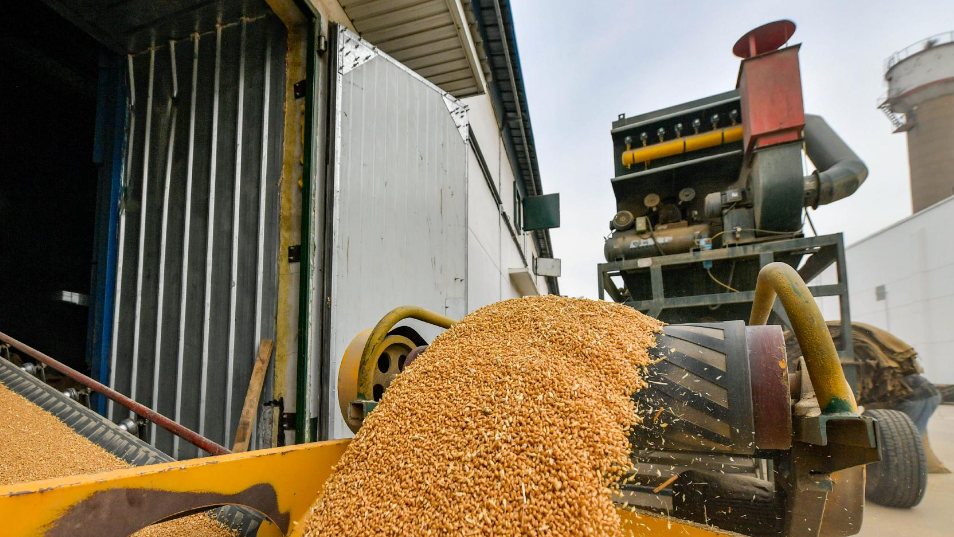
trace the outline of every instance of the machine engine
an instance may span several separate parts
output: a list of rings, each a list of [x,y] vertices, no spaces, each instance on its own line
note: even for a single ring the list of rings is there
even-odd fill
[[[735,90],[632,117],[621,115],[611,126],[616,174],[612,181],[618,211],[609,223],[611,234],[603,244],[606,261],[648,260],[631,270],[621,270],[624,286],[619,301],[638,302],[653,299],[653,283],[646,269],[651,258],[801,237],[804,209],[834,202],[853,194],[867,176],[866,166],[821,117],[804,114],[798,53],[800,45],[783,47],[795,30],[794,22],[780,21],[753,30],[739,41],[733,51],[743,58]],[[667,267],[660,283],[671,297],[704,295],[731,290],[752,289],[761,263],[753,259],[705,264],[701,275],[698,267]],[[720,320],[743,318],[749,304],[726,305],[717,315],[701,309],[669,310],[660,317],[671,322],[688,322],[701,319]],[[797,267],[804,254],[792,253],[774,258]],[[806,176],[802,163],[803,149],[817,169]]]

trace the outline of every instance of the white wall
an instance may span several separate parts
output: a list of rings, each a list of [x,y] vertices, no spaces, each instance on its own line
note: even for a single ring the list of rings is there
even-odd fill
[[[319,295],[312,309],[326,308],[330,317],[330,368],[324,381],[330,388],[325,402],[333,439],[351,435],[338,409],[337,376],[343,354],[357,333],[375,325],[391,309],[410,304],[459,319],[466,311],[468,261],[467,198],[468,148],[455,120],[459,105],[450,110],[443,93],[391,58],[380,55],[365,56],[368,49],[353,33],[341,32],[342,68],[338,83],[333,189],[335,202],[331,224],[332,249],[330,306]],[[426,337],[436,335],[435,331],[418,330]],[[369,58],[364,63],[351,58]]]
[[[414,304],[458,318],[466,313],[499,300],[521,296],[510,280],[510,269],[526,268],[506,223],[513,220],[513,170],[502,141],[490,99],[486,94],[466,99],[468,120],[502,202],[498,208],[473,150],[467,146],[457,152],[458,133],[446,112],[445,101],[378,55],[366,63],[346,63],[338,104],[342,109],[338,129],[335,179],[334,249],[332,267],[332,291],[330,367],[325,378],[318,378],[317,360],[322,354],[317,324],[313,323],[311,404],[317,408],[321,383],[329,387],[327,399],[319,406],[327,411],[331,438],[351,436],[338,411],[336,377],[345,347],[360,331],[370,327],[389,310],[397,305]],[[311,0],[328,19],[351,26],[336,0]],[[417,142],[439,132],[447,133],[440,144],[431,143],[419,153],[423,158],[405,158]],[[517,237],[531,270],[536,253],[530,234],[520,233]],[[408,322],[429,340],[438,332],[422,323]],[[311,312],[325,311],[326,305],[320,293],[314,293]],[[546,278],[534,277],[538,294],[547,293]],[[289,387],[294,387],[294,363],[289,361]],[[372,301],[357,300],[364,292],[375,295]],[[350,47],[356,58],[364,58],[360,47]],[[426,109],[430,111],[421,118],[413,115]],[[379,255],[393,246],[389,256]],[[465,185],[463,193],[455,187]]]
[[[469,159],[468,178],[468,307],[471,311],[496,301],[522,296],[510,279],[510,269],[525,268],[524,263],[510,233],[505,219],[514,222],[513,191],[515,175],[504,145],[489,96],[484,94],[462,100],[469,107],[468,118],[476,140],[499,194],[502,207],[498,207],[486,182],[476,156],[472,151]],[[537,254],[531,235],[518,230],[518,239],[531,272],[534,258]],[[545,294],[547,290],[545,278],[534,276],[538,293]]]
[[[954,274],[954,239],[951,234],[954,223],[954,196],[940,202],[846,248],[846,259],[852,320],[869,324],[889,331],[916,349],[927,377],[933,382],[943,384],[954,383]],[[823,313],[828,320],[838,319],[837,298],[821,300]],[[822,283],[834,283],[834,271],[830,269],[819,277]],[[885,285],[885,300],[876,300],[876,287]]]

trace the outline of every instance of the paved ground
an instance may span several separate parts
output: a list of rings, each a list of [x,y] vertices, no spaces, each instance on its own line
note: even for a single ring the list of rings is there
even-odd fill
[[[866,502],[861,537],[948,537],[954,535],[954,474],[930,474],[928,480],[928,489],[922,502],[914,508],[905,510],[886,508]],[[954,469],[954,405],[941,405],[929,424],[929,434],[932,447],[939,458],[950,468]]]

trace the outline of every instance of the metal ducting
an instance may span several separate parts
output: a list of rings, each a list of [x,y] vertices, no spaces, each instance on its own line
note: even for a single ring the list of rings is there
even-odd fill
[[[806,191],[806,204],[814,207],[831,203],[852,195],[866,179],[868,172],[866,165],[828,124],[821,116],[805,114],[805,152],[818,169],[805,179]]]

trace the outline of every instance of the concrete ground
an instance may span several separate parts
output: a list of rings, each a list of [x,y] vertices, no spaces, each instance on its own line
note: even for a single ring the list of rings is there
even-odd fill
[[[954,473],[950,474],[929,474],[927,491],[921,503],[912,509],[892,509],[866,502],[863,525],[859,537],[901,537],[905,536],[930,537],[946,537],[954,535]],[[941,405],[929,423],[929,436],[932,447],[940,460],[949,468],[954,469],[954,405]]]

